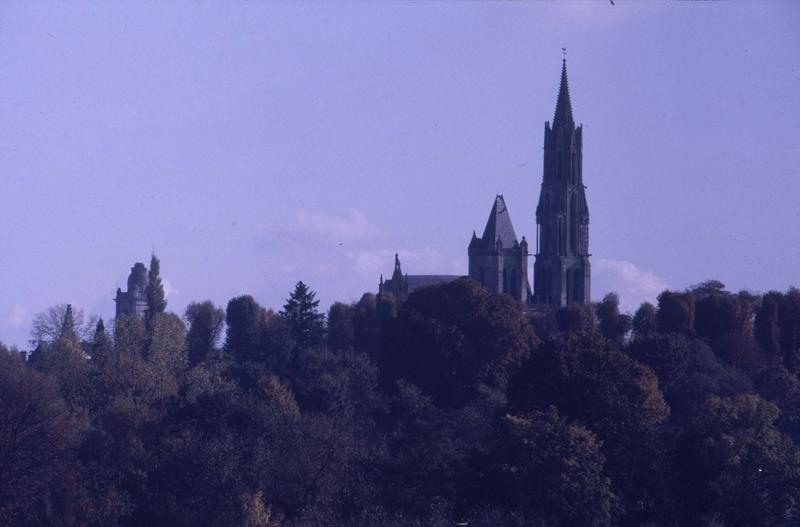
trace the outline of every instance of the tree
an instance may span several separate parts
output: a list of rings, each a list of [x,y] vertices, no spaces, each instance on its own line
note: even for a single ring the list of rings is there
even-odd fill
[[[0,350],[0,430],[0,525],[26,525],[26,515],[34,505],[34,500],[49,486],[61,478],[65,453],[70,447],[69,423],[63,402],[54,383],[4,350]]]
[[[210,301],[206,301],[199,303],[193,302],[187,306],[184,317],[189,327],[187,337],[188,357],[189,365],[193,366],[210,359],[215,358],[220,354],[217,345],[224,329],[225,313],[222,309],[218,308]]]
[[[351,351],[355,349],[354,310],[352,306],[338,302],[336,302],[329,308],[327,320],[328,321],[327,336],[328,348],[333,352]]]
[[[178,315],[171,313],[158,313],[152,318],[146,350],[146,358],[152,374],[158,386],[158,392],[157,396],[160,400],[169,395],[173,395],[177,392],[179,377],[184,373],[187,362],[186,344],[187,340],[185,324]]]
[[[800,290],[796,288],[792,287],[783,296],[783,300],[779,305],[779,310],[778,317],[779,325],[780,345],[784,363],[787,369],[796,374],[800,374]]]
[[[145,291],[148,305],[147,316],[148,323],[153,319],[156,314],[162,313],[166,310],[167,303],[160,273],[160,261],[153,252],[151,256],[150,268],[148,272],[148,283]]]
[[[756,309],[754,327],[755,336],[759,343],[768,355],[783,364],[783,362],[780,352],[779,308],[783,299],[781,293],[776,291],[771,291],[763,295],[760,306]]]
[[[90,340],[97,322],[97,317],[89,316],[81,309],[75,308],[70,304],[53,305],[46,310],[34,316],[32,323],[31,336],[32,345],[53,342],[62,336],[67,311],[70,310],[71,326],[76,336],[79,341]]]
[[[655,306],[648,302],[643,302],[636,312],[632,322],[633,333],[635,338],[646,337],[652,335],[657,331],[657,314]]]
[[[651,476],[659,469],[659,436],[671,411],[658,387],[658,380],[651,369],[637,362],[611,345],[595,331],[580,334],[562,333],[544,342],[523,365],[508,390],[509,403],[513,413],[521,415],[554,406],[564,417],[578,421],[594,432],[603,443],[602,450],[607,460],[607,469],[615,488],[630,509],[641,502],[650,508],[656,506],[651,503],[664,493],[657,487],[664,482]]]
[[[380,362],[382,323],[377,310],[376,300],[375,295],[366,292],[355,305],[353,316],[355,350],[368,356],[377,363]]]
[[[607,338],[618,343],[622,343],[622,340],[631,328],[631,317],[620,313],[619,310],[619,296],[613,292],[605,295],[603,299],[597,306],[596,310],[599,321],[599,328],[602,334]]]
[[[90,357],[93,364],[102,368],[112,359],[113,349],[113,343],[106,332],[104,323],[102,318],[98,320],[95,328],[95,332],[92,340],[91,353]]]
[[[321,345],[323,341],[325,332],[324,320],[325,316],[318,311],[319,301],[315,299],[316,293],[308,288],[309,287],[300,280],[287,300],[280,315],[287,320],[291,329],[291,334],[298,349],[304,349]]]
[[[243,295],[230,300],[226,309],[226,318],[227,330],[224,351],[230,354],[236,359],[241,361],[248,360],[257,360],[259,352],[260,338],[264,320],[264,310],[250,295]]]
[[[591,330],[595,324],[595,318],[593,310],[590,305],[583,305],[574,304],[558,308],[556,315],[557,326],[559,331],[572,332],[576,333]]]
[[[711,395],[731,396],[746,391],[749,387],[748,382],[738,374],[725,368],[707,344],[700,339],[689,339],[683,335],[672,333],[647,336],[635,339],[626,349],[627,353],[636,360],[652,368],[658,378],[659,385],[670,407],[673,421],[682,425],[699,411],[705,399]]]
[[[664,291],[658,297],[658,306],[657,319],[658,331],[662,333],[668,333],[673,332],[693,336],[695,310],[694,297],[692,293],[680,293],[669,291]]]
[[[59,335],[59,339],[68,341],[79,346],[80,342],[76,332],[75,321],[73,317],[72,306],[68,303],[63,319]]]
[[[73,411],[81,411],[90,405],[92,388],[89,377],[89,366],[86,355],[75,331],[75,323],[71,307],[68,305],[64,312],[58,338],[51,342],[40,342],[30,357],[30,365],[40,371],[53,376],[56,380],[62,395],[68,406]]]
[[[678,471],[684,483],[682,501],[685,505],[683,524],[714,516],[723,525],[771,526],[776,525],[797,525],[800,520],[800,450],[790,439],[774,428],[772,424],[778,416],[778,408],[755,395],[747,394],[730,398],[713,396],[706,401],[704,411],[699,413],[680,441],[676,458]]]
[[[601,451],[601,444],[590,431],[559,416],[554,407],[542,412],[536,412],[524,417],[508,415],[500,418],[495,434],[488,443],[488,453],[475,459],[472,463],[478,467],[476,493],[471,499],[473,504],[501,505],[505,510],[517,512],[532,525],[565,526],[610,526],[619,512],[619,503],[604,472],[605,459]]]
[[[423,288],[413,292],[406,301],[397,319],[387,326],[385,340],[387,350],[381,365],[384,386],[390,388],[396,379],[404,378],[414,383],[439,406],[463,406],[473,398],[481,384],[503,392],[523,360],[529,356],[537,341],[535,334],[517,302],[507,295],[492,295],[478,283],[467,279],[461,279],[447,284]]]

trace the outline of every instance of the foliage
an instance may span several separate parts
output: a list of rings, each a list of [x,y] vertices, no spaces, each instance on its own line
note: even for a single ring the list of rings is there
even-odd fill
[[[658,387],[658,380],[651,369],[635,361],[612,346],[597,331],[579,334],[562,333],[545,341],[523,366],[508,391],[509,401],[514,412],[520,415],[554,406],[560,414],[584,424],[603,442],[602,451],[608,462],[607,469],[614,486],[614,492],[626,500],[628,507],[635,503],[652,501],[660,493],[649,476],[658,468],[659,458],[653,453],[660,448],[658,443],[663,424],[671,412]]]
[[[596,310],[599,321],[599,328],[604,337],[620,344],[631,328],[632,322],[631,316],[619,313],[619,296],[615,293],[608,293],[597,306]]]
[[[335,302],[330,307],[328,313],[327,344],[329,349],[334,352],[351,351],[355,350],[354,307],[340,302]]]
[[[682,497],[686,504],[686,520],[704,517],[716,517],[725,525],[750,525],[754,526],[795,525],[800,521],[800,451],[792,441],[772,426],[778,415],[778,409],[757,396],[746,394],[731,398],[711,397],[706,402],[704,408],[681,439],[676,460],[679,472],[688,483]]]
[[[226,311],[226,318],[227,330],[224,351],[232,355],[238,360],[255,360],[259,353],[259,348],[265,313],[252,296],[245,295],[231,299],[228,303]]]
[[[503,391],[523,360],[529,356],[536,341],[533,331],[517,303],[507,296],[490,294],[478,284],[470,280],[462,279],[434,288],[423,288],[410,295],[398,317],[390,326],[386,341],[390,348],[380,365],[385,385],[397,379],[406,379],[414,383],[438,405],[461,405],[467,403],[481,384]]]
[[[147,301],[147,318],[148,322],[154,318],[158,314],[164,313],[167,303],[164,289],[160,273],[160,261],[153,252],[151,256],[150,267],[148,273],[148,280],[145,292]]]
[[[461,280],[414,291],[401,306],[388,294],[365,294],[355,304],[333,303],[325,318],[312,291],[299,282],[280,313],[262,308],[250,295],[231,298],[224,313],[210,302],[191,303],[184,316],[153,310],[150,316],[120,315],[108,330],[102,319],[87,330],[80,311],[65,305],[48,310],[48,336],[38,339],[30,354],[0,348],[0,525],[307,526],[399,527],[613,525],[796,525],[800,520],[800,382],[797,375],[800,333],[800,294],[795,290],[757,295],[727,292],[721,282],[709,281],[682,292],[663,292],[658,307],[643,303],[632,320],[619,312],[619,298],[610,294],[595,306],[568,306],[533,322],[510,297],[490,294],[472,281]],[[221,353],[217,347],[224,318],[228,327]],[[547,338],[541,343],[531,328],[536,324]]]
[[[65,405],[53,380],[25,365],[19,356],[14,356],[0,345],[0,523],[7,525],[25,523],[25,518],[35,514],[35,500],[52,485],[56,485],[61,478],[70,444],[70,424],[67,418]]]
[[[690,336],[693,336],[694,330],[695,306],[693,293],[688,292],[684,293],[680,293],[669,291],[664,291],[658,297],[657,326],[660,333],[678,333]]]
[[[187,350],[189,365],[193,366],[203,361],[218,357],[219,353],[217,345],[224,329],[225,313],[222,309],[218,308],[210,301],[205,301],[200,303],[192,302],[186,308],[184,317],[189,328],[187,336]]]
[[[506,510],[515,511],[532,524],[559,526],[610,526],[619,511],[619,503],[604,472],[604,460],[600,443],[590,431],[559,416],[554,407],[542,412],[535,412],[524,417],[506,415],[499,419],[496,432],[490,440],[487,453],[473,462],[482,467],[477,485],[475,500],[490,504],[501,504]]]
[[[316,298],[316,293],[309,289],[307,285],[300,280],[287,300],[280,315],[286,319],[289,324],[291,335],[297,347],[303,349],[322,345],[325,331],[325,316],[318,311],[319,302]]]
[[[76,308],[69,304],[59,304],[50,307],[46,310],[35,315],[32,322],[31,337],[31,343],[34,345],[53,342],[62,336],[65,318],[69,309],[72,321],[70,325],[79,341],[89,340],[95,328],[97,317],[87,315],[84,310]]]
[[[636,338],[649,336],[657,332],[657,312],[655,306],[648,302],[643,302],[637,310],[632,321],[632,327],[633,333]]]

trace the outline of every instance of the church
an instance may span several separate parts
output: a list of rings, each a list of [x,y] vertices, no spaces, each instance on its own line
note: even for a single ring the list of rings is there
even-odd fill
[[[545,122],[543,174],[538,204],[535,212],[536,232],[532,291],[528,277],[528,243],[525,237],[518,239],[502,194],[495,197],[483,234],[479,238],[474,230],[468,247],[469,267],[467,276],[484,286],[489,292],[508,294],[529,310],[590,303],[591,269],[589,259],[589,214],[582,174],[582,125],[575,126],[569,91],[566,63],[564,58],[553,122]],[[411,275],[403,273],[399,258],[396,254],[393,275],[387,281],[380,277],[379,293],[392,293],[398,303],[403,303],[410,293],[421,287],[445,283],[462,277],[451,275]]]

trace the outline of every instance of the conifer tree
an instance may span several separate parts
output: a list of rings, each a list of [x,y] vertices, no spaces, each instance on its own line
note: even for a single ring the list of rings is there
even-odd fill
[[[105,366],[109,359],[113,346],[111,340],[106,332],[103,320],[100,318],[97,323],[94,336],[92,342],[92,348],[91,359],[93,363],[99,366]]]
[[[162,282],[160,275],[160,262],[154,253],[151,256],[150,268],[148,274],[148,284],[146,290],[146,295],[148,307],[147,314],[147,318],[148,322],[154,318],[156,314],[165,312],[167,303]]]
[[[65,313],[62,323],[59,339],[78,345],[79,340],[75,328],[75,322],[71,304],[68,304]]]
[[[319,300],[315,299],[316,293],[308,288],[303,282],[299,281],[280,313],[289,323],[293,339],[299,349],[307,349],[308,347],[321,344],[324,337],[324,315],[318,311]]]

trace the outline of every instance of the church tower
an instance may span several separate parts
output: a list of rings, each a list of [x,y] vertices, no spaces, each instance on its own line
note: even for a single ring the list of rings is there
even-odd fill
[[[468,248],[469,266],[469,277],[478,282],[490,292],[496,294],[507,294],[525,306],[528,302],[530,289],[528,279],[528,245],[524,236],[518,240],[511,222],[510,215],[502,195],[497,195],[494,202],[482,236],[479,238],[474,231]]]
[[[537,233],[537,246],[534,268],[534,302],[558,306],[590,303],[589,214],[582,175],[582,125],[576,127],[573,117],[569,92],[565,59],[562,63],[560,86],[553,123],[545,122],[543,181],[536,213]]]

